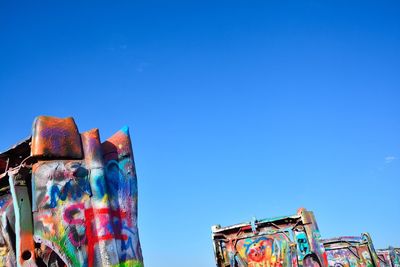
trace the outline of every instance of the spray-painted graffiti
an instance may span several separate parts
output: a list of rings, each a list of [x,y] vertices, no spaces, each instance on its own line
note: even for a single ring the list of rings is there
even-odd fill
[[[368,267],[379,266],[379,262],[377,260],[377,256],[375,252],[371,241],[366,238],[360,237],[342,237],[324,240],[322,240],[328,257],[328,262],[329,266],[336,267],[353,267],[357,266],[364,267]]]
[[[1,222],[0,241],[0,266],[15,266],[16,264],[12,243],[12,238],[9,231],[11,227],[14,223],[14,212],[12,204],[12,198],[10,194],[0,196],[0,218]]]
[[[143,263],[137,227],[137,181],[128,129],[124,128],[101,144],[97,129],[80,134],[71,118],[63,119],[48,117],[38,117],[34,123],[31,146],[27,146],[27,157],[32,163],[22,183],[32,183],[32,203],[30,216],[33,223],[33,228],[23,243],[30,243],[36,248],[28,249],[30,264],[35,261],[48,266],[63,266],[124,266],[141,267]],[[15,259],[3,255],[15,255],[15,253],[9,253],[11,245],[7,244],[7,238],[0,235],[0,266],[14,266],[6,263],[14,261],[17,265],[25,266],[27,256],[17,252]],[[0,197],[0,213],[3,223],[5,216],[12,217],[3,210],[14,203],[10,197]],[[14,177],[20,177],[18,170],[14,170]]]
[[[143,267],[143,260],[137,226],[137,180],[129,132],[127,128],[122,129],[104,142],[100,141],[98,130],[94,129],[80,134],[72,118],[61,119],[41,116],[35,120],[31,137],[0,154],[0,266],[76,266],[89,267],[98,266]],[[291,266],[320,267],[358,266],[363,267],[400,267],[398,249],[391,249],[376,255],[369,235],[364,234],[362,238],[347,240],[342,245],[342,239],[323,243],[313,213],[301,208],[297,215],[257,221],[223,228],[213,227],[213,237],[216,259],[218,267],[287,267]]]
[[[356,249],[351,248],[347,248],[345,249],[340,249],[327,251],[329,266],[341,266],[345,267],[354,266],[373,266],[371,258],[369,255],[364,253],[360,254],[359,253]]]
[[[241,258],[247,263],[249,267],[260,267],[275,266],[277,267],[290,265],[292,256],[290,252],[290,240],[286,234],[282,233],[277,233],[275,234],[253,238],[248,238],[237,241],[236,250]]]
[[[304,209],[300,209],[297,215],[257,221],[222,228],[218,226],[213,228],[213,237],[217,266],[260,267],[304,266],[310,266],[316,264],[324,266],[327,262],[326,255],[318,240],[320,237],[318,227],[312,213]]]
[[[396,248],[390,247],[386,249],[378,249],[377,252],[381,267],[400,267],[400,256],[397,252],[396,254]]]
[[[310,247],[307,236],[306,235],[304,232],[295,232],[296,239],[298,246],[297,245],[298,250],[298,254],[302,256],[302,258],[310,252]]]

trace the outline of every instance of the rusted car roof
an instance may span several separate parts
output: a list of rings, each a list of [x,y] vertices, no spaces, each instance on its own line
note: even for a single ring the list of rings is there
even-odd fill
[[[7,166],[11,168],[18,166],[25,158],[29,157],[30,153],[30,147],[31,137],[29,137],[25,139],[16,144],[10,148],[0,153],[0,178],[4,176],[3,174],[7,171],[7,169],[6,171]]]

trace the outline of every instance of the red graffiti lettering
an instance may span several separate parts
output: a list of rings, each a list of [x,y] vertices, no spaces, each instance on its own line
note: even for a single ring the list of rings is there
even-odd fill
[[[94,266],[94,256],[95,252],[94,249],[96,244],[100,241],[110,240],[114,239],[126,241],[128,240],[128,235],[122,233],[122,227],[132,225],[131,218],[132,214],[121,210],[111,210],[108,208],[95,209],[91,208],[85,209],[83,202],[69,206],[65,209],[63,217],[65,221],[69,226],[68,238],[73,246],[79,246],[87,244],[88,258],[88,266],[90,267]],[[97,220],[98,225],[95,224]]]
[[[107,208],[98,209],[94,209],[90,208],[85,210],[85,218],[87,235],[88,247],[88,266],[90,267],[94,266],[94,247],[97,242],[101,241],[114,239],[127,240],[129,236],[122,234],[122,219],[126,219],[126,212],[122,211],[118,211],[110,210]],[[113,233],[106,229],[108,221],[100,219],[102,229],[103,228],[107,230],[103,231],[108,234],[98,235],[99,231],[94,231],[92,227],[92,223],[95,219],[95,215],[99,218],[103,217],[108,217],[110,222],[112,223]],[[113,222],[115,217],[120,221],[118,227],[114,227],[115,225]]]

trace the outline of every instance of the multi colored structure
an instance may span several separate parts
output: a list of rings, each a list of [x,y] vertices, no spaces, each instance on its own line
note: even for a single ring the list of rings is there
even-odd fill
[[[359,237],[341,237],[329,239],[322,240],[326,252],[328,257],[328,262],[329,266],[340,267],[374,267],[381,266],[379,261],[378,256],[374,248],[371,237],[368,233],[364,233]]]
[[[124,128],[102,143],[97,128],[80,134],[73,118],[60,119],[52,117],[40,116],[34,122],[31,136],[0,155],[0,266],[127,266],[136,267],[143,266],[143,261],[137,226],[137,180],[128,128]]]
[[[375,251],[371,237],[368,233],[364,233],[360,236],[342,237],[327,239],[322,239],[313,213],[304,209],[299,209],[297,215],[260,220],[224,227],[217,225],[212,227],[212,236],[216,263],[217,267],[294,267],[298,266],[333,267],[400,267],[400,248],[379,249]]]
[[[214,245],[215,258],[218,267],[271,267],[302,266],[327,266],[327,258],[320,240],[320,235],[317,223],[312,212],[301,208],[296,215],[254,221],[226,227],[212,226],[212,237]]]
[[[400,248],[397,248],[389,247],[386,249],[377,249],[376,251],[381,264],[381,267],[400,267]]]

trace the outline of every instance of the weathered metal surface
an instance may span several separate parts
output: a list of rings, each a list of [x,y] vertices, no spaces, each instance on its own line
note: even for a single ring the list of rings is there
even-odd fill
[[[213,226],[212,233],[216,262],[218,267],[255,267],[308,266],[327,266],[327,259],[323,247],[319,241],[320,235],[313,213],[304,209],[300,209],[297,215],[261,220],[239,224],[227,227]]]
[[[0,153],[0,179],[6,175],[8,169],[18,167],[23,161],[24,160],[29,157],[30,153],[30,146],[31,138],[29,137],[22,141],[14,145],[14,146],[7,150]],[[0,184],[0,189],[3,188]]]
[[[63,119],[41,116],[34,121],[32,145],[26,160],[19,161],[20,166],[12,168],[3,167],[3,176],[10,182],[0,178],[0,201],[2,230],[0,234],[0,266],[88,266],[130,266],[134,267],[143,266],[143,261],[137,227],[137,180],[128,128],[124,128],[101,144],[97,128],[80,134],[71,118]],[[0,157],[5,162],[9,162],[11,152]],[[15,212],[15,220],[12,211]]]
[[[11,194],[7,194],[0,196],[0,217],[1,221],[0,238],[0,266],[16,266],[15,251],[13,244],[15,243],[15,231],[15,222],[13,202]]]
[[[10,189],[12,197],[15,216],[15,223],[16,245],[16,260],[19,266],[36,266],[35,259],[34,247],[34,243],[32,235],[33,226],[32,225],[32,218],[31,207],[27,185],[23,184],[17,184],[18,180],[16,180],[13,173],[9,173],[9,179]]]
[[[54,158],[79,159],[83,157],[81,142],[78,130],[73,118],[57,118],[46,116],[40,116],[35,119],[33,126],[32,139],[31,152],[32,156],[50,159]]]
[[[376,250],[378,257],[379,258],[381,267],[400,267],[400,253],[397,252],[398,251],[400,252],[400,248],[396,248],[390,247],[386,249],[378,249]]]
[[[129,259],[142,258],[137,228],[137,201],[138,197],[136,171],[134,163],[131,143],[129,135],[129,129],[124,127],[105,142],[102,145],[104,155],[105,171],[105,175],[109,196],[110,206],[113,211],[113,216],[119,218],[117,229],[121,229],[116,236],[118,253],[120,262]]]
[[[381,266],[377,255],[373,246],[372,240],[368,233],[364,233],[361,237],[342,237],[322,240],[328,257],[328,262],[329,266],[336,267],[340,266],[345,267],[356,267],[354,266],[366,267]]]

